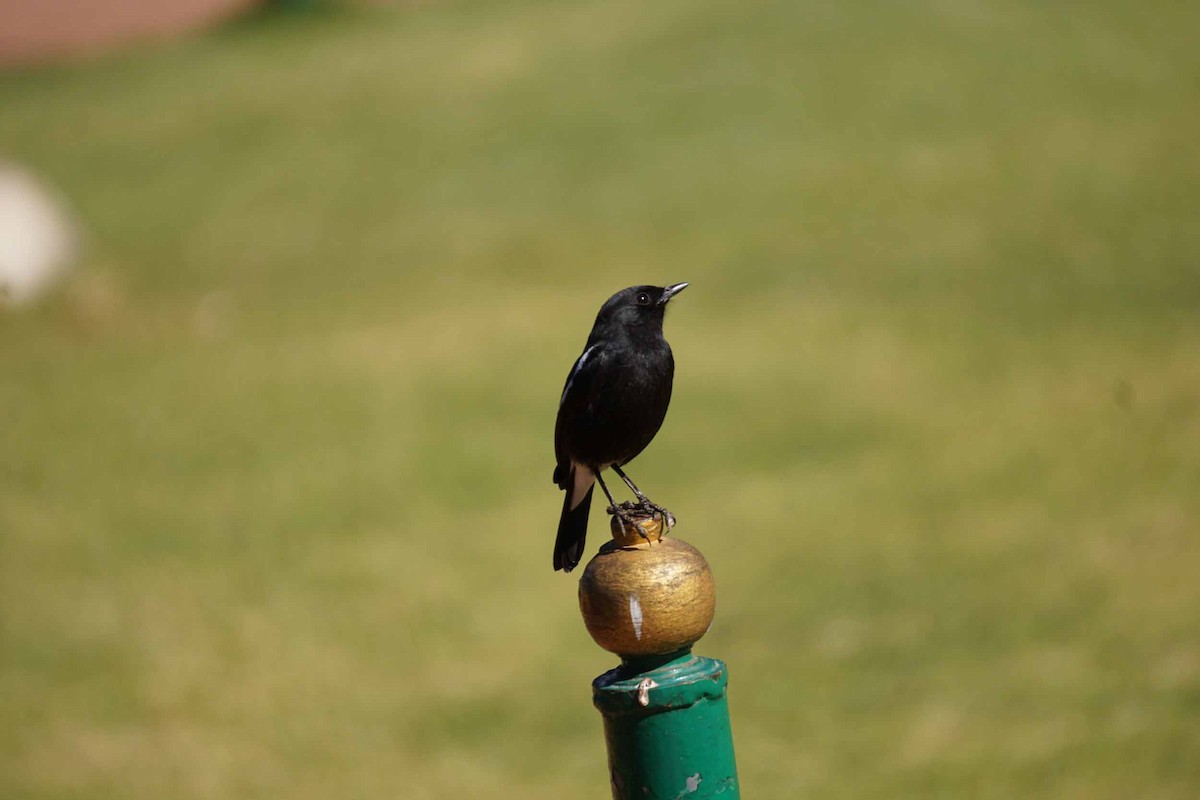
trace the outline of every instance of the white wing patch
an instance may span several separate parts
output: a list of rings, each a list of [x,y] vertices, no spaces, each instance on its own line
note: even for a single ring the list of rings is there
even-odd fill
[[[560,399],[560,408],[572,386],[574,379],[581,369],[592,352],[601,345],[597,344],[586,349],[580,357],[571,373]]]

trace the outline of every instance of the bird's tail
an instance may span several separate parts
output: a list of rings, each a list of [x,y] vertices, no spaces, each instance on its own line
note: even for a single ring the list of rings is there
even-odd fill
[[[590,508],[594,483],[592,483],[581,501],[573,506],[572,501],[575,492],[573,486],[567,485],[555,543],[553,557],[554,569],[569,572],[579,563],[584,549]]]

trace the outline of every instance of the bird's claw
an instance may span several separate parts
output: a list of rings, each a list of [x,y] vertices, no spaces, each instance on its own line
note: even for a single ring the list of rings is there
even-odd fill
[[[606,510],[609,515],[614,515],[621,519],[624,524],[631,525],[635,524],[629,513],[635,506],[627,502],[621,504],[608,506]]]
[[[639,536],[648,541],[652,541],[645,531],[640,523],[631,512],[639,512],[643,515],[652,517],[656,514],[660,514],[665,526],[668,531],[675,523],[674,516],[660,507],[639,502],[624,501],[619,504],[607,507],[607,513],[616,516],[621,520],[623,527],[627,526],[637,532]]]
[[[671,530],[674,526],[676,521],[674,515],[665,508],[643,497],[640,501],[637,507],[647,513],[652,515],[656,514],[660,516],[667,531]]]
[[[639,502],[625,501],[606,508],[608,514],[617,516],[622,522],[623,526],[628,526],[639,532],[643,538],[647,538],[642,530],[641,526],[633,517],[630,512],[637,512],[650,517],[658,516],[662,521],[664,529],[663,534],[672,530],[676,523],[674,515],[667,509],[643,497]]]

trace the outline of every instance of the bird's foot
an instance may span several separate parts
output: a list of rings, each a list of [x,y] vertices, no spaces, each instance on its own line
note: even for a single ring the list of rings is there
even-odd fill
[[[628,502],[624,502],[617,505],[610,505],[606,510],[608,514],[617,516],[621,520],[623,525],[637,527],[637,524],[630,512],[640,507]]]
[[[643,528],[641,522],[646,517],[652,517],[654,512],[643,504],[629,501],[624,501],[614,506],[609,506],[606,510],[608,514],[617,516],[622,521],[622,526],[630,528],[638,533],[641,538],[652,541]],[[675,521],[672,516],[671,525]],[[666,520],[667,516],[662,518]]]
[[[674,515],[664,507],[652,502],[648,498],[642,497],[636,507],[648,514],[652,515],[656,514],[660,516],[667,531],[670,531],[674,526],[676,522]]]

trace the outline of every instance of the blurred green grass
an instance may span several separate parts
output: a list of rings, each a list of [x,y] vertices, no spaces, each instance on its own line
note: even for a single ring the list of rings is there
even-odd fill
[[[611,664],[578,622],[574,582],[548,569],[559,496],[549,481],[556,396],[601,300],[631,282],[692,281],[667,325],[680,369],[669,423],[632,473],[682,519],[677,533],[705,550],[719,579],[719,617],[700,650],[730,661],[735,734],[747,797],[1194,798],[1200,789],[1200,111],[1199,8],[1180,3],[700,3],[449,3],[266,20],[92,64],[0,74],[0,152],[32,165],[66,191],[89,230],[88,260],[59,297],[28,313],[0,315],[0,795],[25,798],[380,797],[608,797],[607,769],[587,681]]]

